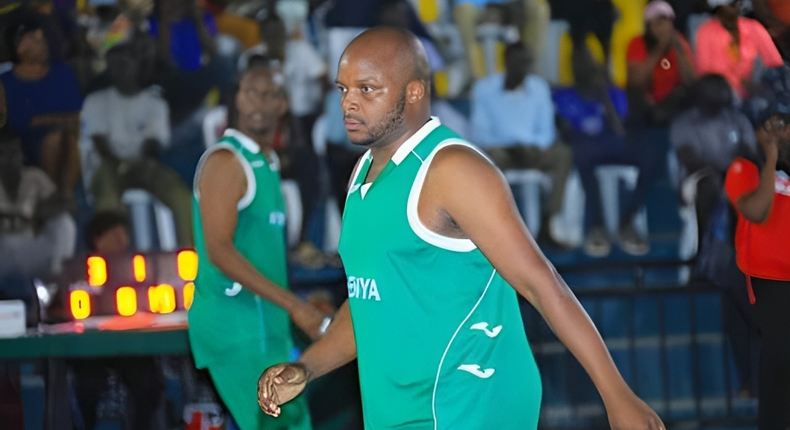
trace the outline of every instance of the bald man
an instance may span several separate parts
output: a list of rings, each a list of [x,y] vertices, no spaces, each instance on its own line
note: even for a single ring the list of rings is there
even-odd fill
[[[259,404],[266,413],[277,417],[285,404],[303,390],[306,383],[358,357],[365,428],[370,429],[537,429],[541,395],[540,377],[524,331],[516,294],[521,294],[541,312],[560,339],[587,369],[603,398],[613,429],[662,429],[659,417],[629,389],[617,370],[599,334],[572,293],[536,246],[515,206],[508,185],[494,165],[475,148],[429,115],[430,78],[424,51],[414,35],[401,30],[378,28],[363,33],[349,45],[340,60],[337,87],[341,94],[344,122],[351,142],[369,149],[359,162],[350,182],[339,249],[348,275],[348,298],[337,314],[325,337],[305,352],[298,362],[276,365],[265,370],[259,381]]]
[[[255,382],[262,368],[290,359],[292,344],[289,319],[313,338],[318,338],[322,322],[328,324],[323,315],[289,291],[286,258],[284,206],[274,142],[278,123],[287,110],[287,103],[282,86],[282,77],[265,68],[253,68],[242,75],[229,113],[231,126],[217,144],[208,149],[200,160],[196,174],[193,210],[195,246],[200,263],[195,284],[194,299],[188,313],[190,345],[198,368],[207,368],[219,394],[241,430],[310,430],[311,424],[305,400],[301,398],[282,408],[285,420],[276,420],[264,414],[257,405]]]

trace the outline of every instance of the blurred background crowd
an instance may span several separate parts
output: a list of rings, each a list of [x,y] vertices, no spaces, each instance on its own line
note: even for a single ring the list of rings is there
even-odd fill
[[[0,0],[0,269],[0,291],[10,291],[33,280],[57,277],[67,259],[93,252],[184,248],[192,245],[192,181],[199,156],[222,135],[227,123],[227,100],[239,71],[259,64],[281,70],[290,110],[280,121],[276,147],[286,190],[289,243],[293,265],[306,270],[340,269],[335,248],[348,177],[363,148],[354,147],[346,137],[334,79],[339,57],[347,43],[363,30],[380,24],[408,28],[423,41],[433,74],[432,107],[436,117],[487,153],[512,185],[527,226],[553,261],[597,263],[603,259],[713,259],[734,268],[734,257],[718,249],[714,233],[734,228],[734,220],[724,229],[715,220],[724,201],[724,177],[735,157],[761,158],[756,129],[771,116],[790,113],[790,2],[781,0],[268,0]],[[704,275],[740,290],[746,280],[698,266],[679,275],[681,283]],[[742,391],[754,390],[744,370]]]

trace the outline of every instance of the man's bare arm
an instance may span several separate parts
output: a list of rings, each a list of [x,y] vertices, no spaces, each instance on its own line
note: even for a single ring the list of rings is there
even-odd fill
[[[198,187],[200,194],[199,205],[209,261],[227,276],[260,296],[285,309],[297,325],[314,339],[320,336],[318,332],[323,316],[308,305],[304,303],[291,292],[276,285],[260,273],[234,246],[233,241],[238,219],[237,208],[238,203],[246,191],[246,177],[242,167],[234,154],[225,150],[219,150],[209,156],[202,169]]]
[[[346,301],[337,313],[334,321],[325,336],[310,347],[296,363],[285,363],[277,364],[266,369],[258,380],[258,405],[266,414],[276,417],[281,413],[280,406],[293,399],[301,393],[309,381],[332,371],[353,360],[356,356],[356,348],[348,301]]]
[[[305,365],[310,375],[309,380],[315,379],[328,373],[350,362],[356,358],[356,347],[348,300],[346,300],[336,314],[324,337],[315,343],[303,353],[298,362]]]
[[[660,421],[653,411],[634,395],[622,378],[597,330],[573,294],[547,259],[542,255],[519,215],[508,186],[501,174],[485,159],[469,148],[452,145],[437,154],[428,173],[419,204],[420,218],[426,223],[425,216],[433,212],[432,207],[444,212],[453,220],[466,236],[474,242],[503,277],[538,310],[562,342],[576,357],[591,377],[602,397],[609,413],[613,428],[627,428],[640,427],[654,429],[660,428]]]

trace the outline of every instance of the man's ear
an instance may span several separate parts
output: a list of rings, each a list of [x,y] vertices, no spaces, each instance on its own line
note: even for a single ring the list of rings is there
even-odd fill
[[[406,89],[406,102],[412,104],[417,103],[423,99],[426,95],[426,88],[425,83],[419,80],[413,80],[407,84]]]

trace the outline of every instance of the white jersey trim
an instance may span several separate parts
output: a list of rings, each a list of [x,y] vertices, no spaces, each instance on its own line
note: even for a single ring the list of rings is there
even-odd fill
[[[239,201],[237,205],[237,210],[240,211],[248,207],[255,198],[257,185],[254,173],[252,167],[246,158],[233,146],[227,143],[217,143],[206,150],[199,160],[193,185],[195,198],[200,201],[199,184],[203,165],[210,155],[219,150],[227,150],[234,154],[244,170],[247,182],[245,193]]]
[[[438,430],[438,421],[436,409],[436,394],[443,364],[448,352],[459,332],[471,317],[484,298],[497,272],[496,269],[494,269],[479,299],[457,328],[449,341],[443,353],[438,366],[434,386],[433,388],[431,406],[432,404],[433,426],[434,430]]]
[[[430,244],[443,249],[456,252],[469,252],[478,248],[470,239],[451,238],[441,235],[428,229],[422,222],[419,217],[418,208],[419,200],[424,182],[431,163],[438,152],[445,147],[453,145],[459,145],[468,147],[485,156],[480,150],[469,143],[463,140],[455,138],[451,138],[440,143],[431,153],[422,163],[413,183],[409,196],[407,206],[407,217],[410,225],[414,233],[423,240]]]

